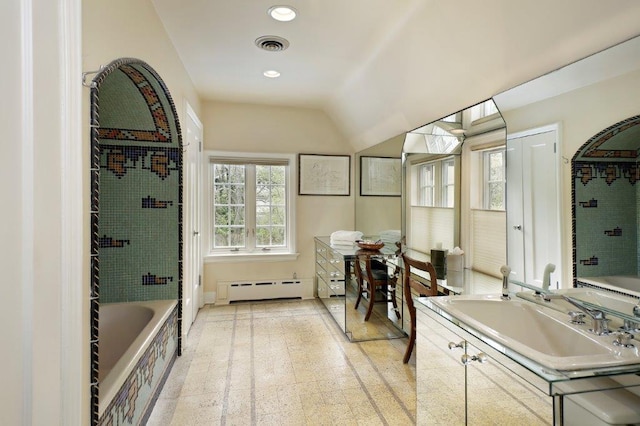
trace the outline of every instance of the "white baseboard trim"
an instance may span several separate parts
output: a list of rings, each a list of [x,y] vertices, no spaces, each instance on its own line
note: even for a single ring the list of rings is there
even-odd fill
[[[288,298],[295,298],[308,299],[314,297],[313,279],[308,278],[306,279],[283,279],[251,281],[221,281],[217,283],[217,288],[215,304],[220,305],[228,304],[233,301],[267,300],[271,299]]]

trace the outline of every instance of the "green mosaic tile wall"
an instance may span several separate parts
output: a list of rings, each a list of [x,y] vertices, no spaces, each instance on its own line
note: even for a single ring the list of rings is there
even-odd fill
[[[99,218],[98,222],[100,303],[170,299],[177,299],[180,276],[181,191],[180,164],[181,160],[178,131],[170,102],[156,79],[141,64],[122,65],[104,81],[100,89],[100,126],[99,130],[100,166]]]
[[[575,232],[580,237],[576,239],[576,260],[577,276],[637,275],[638,253],[637,239],[638,229],[638,188],[627,179],[619,178],[608,184],[605,176],[597,176],[584,185],[579,177],[575,177],[575,211],[576,227]],[[593,162],[594,169],[600,163]]]

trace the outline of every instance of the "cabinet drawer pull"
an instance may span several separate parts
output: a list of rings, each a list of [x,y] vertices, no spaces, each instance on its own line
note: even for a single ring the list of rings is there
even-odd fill
[[[463,365],[469,365],[471,362],[476,361],[480,363],[486,363],[488,359],[487,355],[481,352],[476,355],[472,355],[464,354],[461,357],[461,361]]]
[[[453,342],[449,342],[448,344],[448,348],[451,350],[452,350],[456,348],[463,348],[464,346],[464,341],[462,341],[458,343],[457,344]]]

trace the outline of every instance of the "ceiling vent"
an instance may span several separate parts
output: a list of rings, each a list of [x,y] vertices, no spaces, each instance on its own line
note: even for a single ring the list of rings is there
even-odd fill
[[[272,52],[283,51],[289,47],[289,42],[285,39],[281,37],[275,36],[263,36],[256,39],[255,42],[256,46],[264,50]]]

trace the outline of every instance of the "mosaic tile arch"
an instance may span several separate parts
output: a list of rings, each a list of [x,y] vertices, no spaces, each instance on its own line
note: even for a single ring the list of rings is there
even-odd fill
[[[98,328],[100,303],[106,303],[173,299],[178,301],[178,341],[177,354],[181,353],[182,287],[182,184],[182,136],[175,105],[165,84],[156,71],[148,64],[135,58],[120,58],[102,68],[92,81],[90,94],[91,108],[91,281],[90,298],[91,320],[91,402],[92,424],[98,424],[99,390]]]
[[[640,151],[640,114],[623,120],[599,132],[583,144],[572,159],[572,191],[573,273],[575,286],[579,277],[591,277],[617,275],[638,275],[639,253],[638,235],[639,231],[638,210],[640,203],[640,185],[635,185],[640,179],[640,170],[638,162]]]

